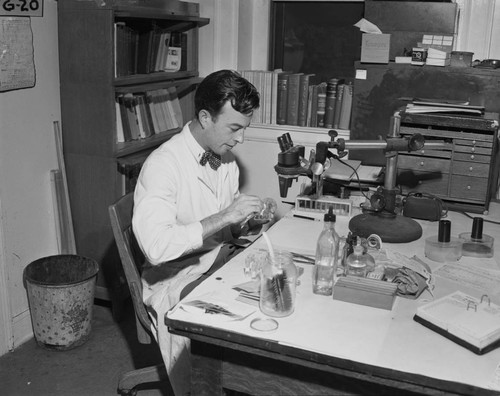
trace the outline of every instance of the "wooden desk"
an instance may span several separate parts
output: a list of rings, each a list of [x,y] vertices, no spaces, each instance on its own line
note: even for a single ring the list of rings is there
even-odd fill
[[[255,395],[307,395],[360,394],[388,395],[421,394],[499,395],[500,391],[490,389],[489,384],[500,361],[500,349],[478,356],[415,322],[413,316],[418,305],[433,299],[426,290],[417,301],[398,297],[394,309],[390,311],[336,301],[329,297],[313,295],[311,284],[311,266],[303,264],[304,270],[297,296],[295,313],[286,318],[278,319],[279,327],[275,332],[259,332],[249,328],[250,319],[262,315],[258,310],[244,321],[215,323],[196,318],[187,319],[174,313],[167,314],[166,321],[172,332],[190,337],[193,361],[193,395],[222,395],[224,388]],[[294,251],[313,252],[316,239],[323,223],[284,217],[268,233],[275,246],[287,245]],[[215,290],[227,289],[246,280],[243,274],[244,257],[254,247],[264,247],[264,242],[259,239],[248,249],[234,259],[191,293],[187,299]],[[424,236],[420,240],[405,244],[393,244],[387,247],[409,256],[416,255],[428,262],[433,270],[441,265],[424,259],[425,238],[437,234],[438,222],[422,222]],[[500,226],[486,223],[483,232],[495,237],[496,260],[461,259],[460,263],[471,265],[490,265],[490,269],[498,269]],[[481,296],[481,292],[462,286],[448,279],[436,277],[435,298],[457,289]],[[452,235],[470,230],[472,220],[459,213],[449,212],[449,218],[452,222]],[[337,217],[337,229],[341,235],[346,233],[348,219]],[[489,218],[500,219],[500,206],[493,202]]]

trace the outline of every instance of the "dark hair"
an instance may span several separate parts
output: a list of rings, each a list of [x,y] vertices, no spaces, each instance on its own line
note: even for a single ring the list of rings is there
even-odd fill
[[[195,94],[195,109],[197,118],[200,110],[207,110],[213,118],[217,117],[225,103],[229,100],[235,110],[245,115],[249,115],[260,106],[260,99],[259,94],[255,86],[236,72],[231,70],[219,70],[208,75],[199,85]]]

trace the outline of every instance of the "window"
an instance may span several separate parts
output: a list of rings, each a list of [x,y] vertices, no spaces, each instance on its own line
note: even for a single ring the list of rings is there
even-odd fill
[[[272,3],[271,18],[271,69],[281,68],[288,71],[308,73],[314,73],[319,81],[326,81],[331,78],[345,78],[352,79],[355,73],[354,62],[360,60],[361,44],[361,31],[353,25],[363,17],[364,11],[364,2],[342,2],[334,1],[330,2],[312,1],[277,1]]]

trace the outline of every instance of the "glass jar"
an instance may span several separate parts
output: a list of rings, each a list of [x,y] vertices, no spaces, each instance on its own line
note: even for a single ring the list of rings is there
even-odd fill
[[[260,279],[260,299],[259,303],[260,309],[264,314],[274,317],[284,317],[293,313],[295,306],[296,287],[298,271],[293,261],[291,253],[287,251],[275,251],[273,260],[268,253],[262,267]]]

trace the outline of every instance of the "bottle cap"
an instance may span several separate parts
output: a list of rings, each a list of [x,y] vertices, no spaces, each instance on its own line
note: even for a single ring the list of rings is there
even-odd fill
[[[333,212],[333,208],[331,205],[328,210],[328,213],[325,213],[324,217],[324,221],[327,222],[335,222],[336,220],[336,216]]]
[[[451,222],[448,220],[440,220],[439,224],[438,235],[438,241],[441,242],[450,242]]]
[[[363,255],[364,249],[362,245],[356,245],[354,248],[354,254],[357,255]]]
[[[483,235],[483,218],[479,217],[474,217],[473,219],[473,223],[471,237],[473,239],[482,239]]]

